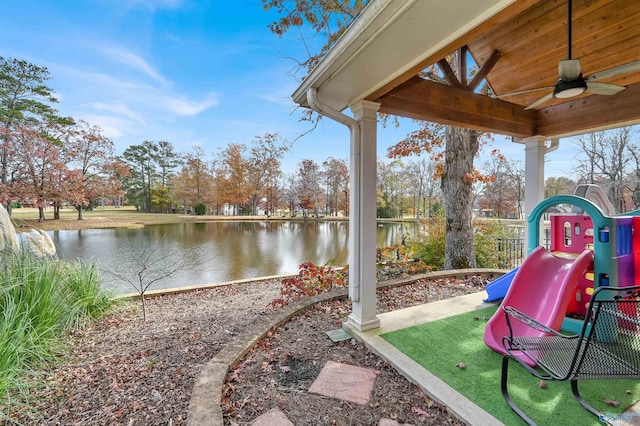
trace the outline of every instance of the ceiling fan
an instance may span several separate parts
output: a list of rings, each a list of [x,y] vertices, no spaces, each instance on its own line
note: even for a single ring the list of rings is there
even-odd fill
[[[609,78],[619,75],[636,71],[640,71],[640,61],[636,61],[607,69],[587,76],[583,76],[579,59],[572,59],[572,0],[568,0],[568,59],[560,61],[558,67],[559,77],[555,85],[540,87],[496,96],[499,98],[523,94],[546,89],[552,89],[554,90],[525,108],[526,110],[535,108],[551,99],[556,98],[562,99],[574,97],[584,93],[603,95],[613,95],[625,89],[627,87],[610,83],[596,82],[596,80]]]

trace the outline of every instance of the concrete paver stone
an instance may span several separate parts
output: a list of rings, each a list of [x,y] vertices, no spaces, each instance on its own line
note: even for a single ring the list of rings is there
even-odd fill
[[[413,426],[412,424],[406,423],[399,423],[398,421],[384,418],[383,418],[379,421],[378,426]]]
[[[294,425],[279,408],[274,408],[263,414],[254,420],[251,424],[253,426],[294,426]]]
[[[329,361],[325,365],[316,379],[309,388],[309,393],[340,399],[362,405],[366,404],[369,401],[376,377],[379,373],[375,370]]]

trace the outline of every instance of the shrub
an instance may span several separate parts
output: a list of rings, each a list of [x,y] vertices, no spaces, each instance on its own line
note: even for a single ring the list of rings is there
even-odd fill
[[[73,263],[61,263],[61,271],[64,277],[64,285],[74,312],[72,319],[72,323],[73,327],[79,328],[91,323],[93,321],[102,317],[108,313],[114,305],[114,301],[111,294],[102,291],[100,284],[101,280],[99,272],[99,265],[95,262],[87,264],[82,260],[78,260]]]
[[[195,206],[194,211],[196,215],[205,215],[207,210],[205,205],[201,203],[200,203]]]
[[[298,275],[281,279],[281,297],[271,302],[271,307],[276,308],[287,305],[291,301],[299,298],[310,297],[332,290],[336,287],[342,287],[348,284],[348,272],[346,268],[338,269],[332,267],[330,263],[320,266],[318,266],[311,262],[306,262],[300,265]]]
[[[517,233],[508,229],[503,222],[497,220],[477,219],[474,222],[474,244],[476,255],[477,266],[480,268],[494,268],[511,269],[518,265],[510,264],[515,260],[509,257],[510,246],[508,241],[517,241],[519,237]],[[521,245],[515,248],[521,248],[524,246]]]
[[[419,273],[431,270],[413,251],[411,247],[405,244],[404,237],[403,242],[394,246],[377,249],[377,281],[381,281],[403,276]]]
[[[445,225],[444,218],[440,217],[433,217],[422,221],[423,227],[416,235],[412,243],[412,248],[416,256],[425,264],[436,269],[443,269],[444,265],[446,236],[445,233]]]
[[[271,302],[270,306],[275,309],[286,305],[293,300],[312,296],[333,290],[337,287],[347,287],[349,279],[348,267],[334,268],[330,262],[322,266],[318,266],[311,262],[305,262],[299,266],[299,271],[298,275],[281,279],[281,297]],[[421,260],[416,258],[410,248],[401,243],[394,246],[377,250],[377,261],[376,280],[380,281],[396,277],[431,270]]]
[[[517,239],[517,233],[508,231],[500,221],[475,219],[473,223],[474,231],[474,245],[477,267],[482,268],[499,268],[510,269],[515,266],[510,264],[505,245],[505,239]],[[412,245],[415,255],[427,265],[441,270],[444,266],[446,235],[444,218],[431,218],[423,221],[423,229],[417,234]]]

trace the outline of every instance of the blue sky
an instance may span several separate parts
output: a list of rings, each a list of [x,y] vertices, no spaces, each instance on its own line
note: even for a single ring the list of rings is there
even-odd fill
[[[171,142],[178,152],[187,152],[198,144],[210,159],[218,148],[233,143],[249,144],[256,136],[277,132],[291,142],[308,129],[308,124],[298,122],[300,114],[294,110],[290,95],[299,84],[291,72],[296,64],[286,57],[304,57],[304,46],[293,36],[277,37],[266,27],[276,16],[263,11],[260,0],[23,0],[3,2],[0,32],[0,56],[22,59],[47,68],[51,75],[49,86],[55,90],[60,101],[57,107],[62,115],[83,119],[102,128],[107,136],[113,139],[119,155],[129,146],[139,144],[146,140]],[[347,159],[349,154],[349,134],[345,127],[325,119],[314,132],[298,140],[283,163],[285,172],[292,172],[299,161],[308,158],[320,162],[331,156]],[[560,149],[551,155],[546,175],[554,176],[571,172],[572,144],[562,140]],[[378,156],[383,157],[386,149],[414,127],[408,119],[397,129],[379,127]],[[523,146],[506,142],[498,136],[494,145],[511,158],[524,161]]]

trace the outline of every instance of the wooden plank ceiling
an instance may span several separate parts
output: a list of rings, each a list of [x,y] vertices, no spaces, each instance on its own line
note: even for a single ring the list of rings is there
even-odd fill
[[[554,85],[558,78],[558,62],[568,58],[568,15],[567,0],[519,0],[490,19],[453,42],[446,49],[434,55],[368,98],[381,103],[380,112],[455,125],[519,137],[541,136],[550,138],[640,121],[640,71],[597,81],[627,86],[626,90],[611,96],[587,94],[565,99],[552,99],[533,109],[524,109],[553,90],[549,89],[511,96],[501,96],[509,93]],[[617,66],[640,60],[640,0],[572,0],[572,59],[580,59],[582,72],[585,76]],[[486,79],[493,95],[478,94],[471,81],[447,70],[442,60],[459,49],[467,50]],[[439,62],[448,84],[439,83],[420,77],[420,72]]]

